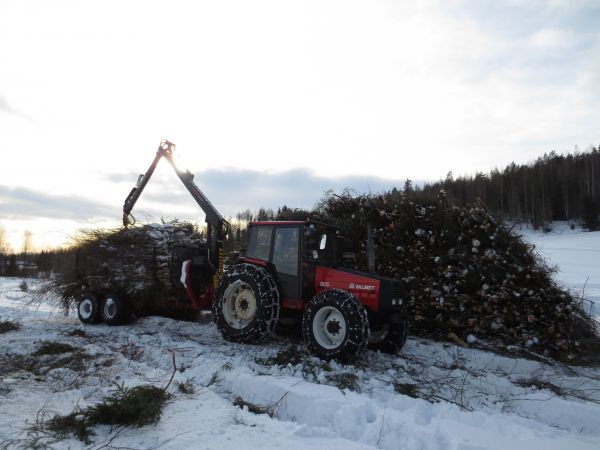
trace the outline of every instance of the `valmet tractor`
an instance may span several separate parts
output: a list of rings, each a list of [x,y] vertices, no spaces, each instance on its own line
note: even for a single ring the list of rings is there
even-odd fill
[[[369,272],[362,272],[346,267],[355,258],[352,252],[344,251],[340,230],[332,226],[314,221],[257,221],[249,223],[246,249],[234,263],[224,267],[223,241],[230,229],[229,225],[197,187],[190,172],[179,170],[173,160],[174,144],[163,139],[148,171],[140,177],[123,205],[123,226],[129,226],[131,212],[161,157],[168,160],[183,183],[207,216],[207,249],[195,249],[179,246],[174,248],[171,261],[172,281],[183,287],[192,308],[196,310],[212,310],[217,327],[225,338],[233,342],[256,343],[273,333],[277,324],[299,324],[309,350],[320,357],[347,360],[369,345],[384,351],[397,351],[404,345],[407,334],[407,317],[402,282],[375,274],[373,238],[369,227],[367,246]],[[102,316],[119,315],[124,301],[104,301],[100,306]]]

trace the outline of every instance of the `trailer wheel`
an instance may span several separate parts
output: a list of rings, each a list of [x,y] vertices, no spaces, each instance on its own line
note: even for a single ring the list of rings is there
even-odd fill
[[[103,322],[109,325],[120,325],[126,323],[130,316],[129,308],[124,297],[110,292],[109,294],[105,295],[102,301],[100,311],[100,315]]]
[[[223,276],[218,287],[213,308],[214,319],[219,330],[226,339],[234,342],[255,343],[269,335],[273,332],[279,318],[280,301],[278,288],[273,278],[265,268],[245,263],[231,266]]]
[[[310,351],[325,359],[335,359],[345,362],[351,359],[364,349],[367,344],[369,336],[369,325],[367,313],[361,303],[349,292],[338,289],[333,289],[321,293],[314,297],[307,305],[303,314],[302,327],[304,339]]]
[[[378,330],[371,330],[371,337],[369,343],[369,348],[380,351],[384,353],[395,354],[402,349],[406,342],[408,334],[408,321],[405,319],[397,323],[389,323],[383,324]]]
[[[87,324],[94,324],[99,323],[101,319],[99,312],[99,303],[97,297],[89,293],[85,293],[79,298],[77,308],[78,317],[81,322]]]

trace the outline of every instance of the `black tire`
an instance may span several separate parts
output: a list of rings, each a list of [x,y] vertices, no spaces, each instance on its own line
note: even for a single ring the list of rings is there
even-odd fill
[[[349,361],[364,349],[368,342],[369,334],[369,325],[367,313],[362,304],[349,292],[338,289],[333,289],[318,294],[307,304],[303,316],[302,325],[303,337],[310,351],[320,357],[326,359],[335,359],[345,362]]]
[[[255,265],[243,263],[229,267],[223,276],[219,284],[213,305],[214,319],[218,329],[226,339],[233,342],[250,343],[256,343],[273,333],[278,320],[280,307],[280,297],[278,288],[273,278],[266,269]]]
[[[408,335],[408,320],[405,319],[397,323],[387,323],[382,325],[380,329],[371,331],[371,337],[377,339],[375,342],[369,341],[369,348],[373,350],[378,350],[384,353],[395,354],[403,348],[406,342]]]
[[[77,307],[78,317],[81,322],[87,324],[98,324],[101,320],[99,312],[100,307],[99,302],[97,296],[93,295],[90,293],[84,293],[79,299],[77,303]]]
[[[129,307],[124,296],[113,293],[108,293],[103,298],[100,310],[100,316],[103,322],[109,325],[120,325],[126,323],[130,317]]]

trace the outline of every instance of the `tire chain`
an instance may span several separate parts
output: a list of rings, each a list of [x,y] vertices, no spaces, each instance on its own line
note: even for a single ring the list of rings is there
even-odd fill
[[[266,269],[252,264],[243,263],[231,267],[224,275],[218,288],[216,297],[213,303],[213,308],[214,320],[218,329],[226,339],[234,342],[249,343],[256,343],[273,333],[279,317],[280,301],[279,291],[273,278]],[[253,327],[235,334],[229,333],[227,329],[222,326],[223,317],[221,309],[219,306],[222,301],[223,294],[229,283],[244,277],[249,278],[256,286],[258,292],[255,292],[256,301],[261,305],[257,310],[257,314],[259,314]],[[254,289],[255,286],[250,286]]]
[[[370,331],[368,317],[366,310],[354,296],[348,292],[341,289],[333,289],[319,293],[313,298],[305,310],[302,321],[303,338],[310,351],[322,357],[338,359],[344,362],[348,361],[362,351],[367,345]],[[330,301],[335,302],[337,307],[344,315],[347,322],[348,337],[342,345],[338,352],[323,352],[318,345],[315,343],[311,333],[313,316],[316,311],[312,311],[312,307]],[[349,317],[359,319],[354,321],[348,321]]]

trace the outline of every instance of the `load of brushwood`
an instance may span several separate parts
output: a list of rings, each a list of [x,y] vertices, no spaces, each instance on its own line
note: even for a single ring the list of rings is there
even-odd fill
[[[536,254],[532,245],[525,242],[507,225],[494,217],[482,203],[465,207],[451,206],[442,190],[436,199],[419,198],[394,190],[385,194],[356,196],[349,192],[338,195],[330,193],[321,201],[313,217],[340,226],[351,243],[363,243],[354,264],[356,269],[367,270],[365,245],[368,221],[373,225],[376,253],[376,269],[379,274],[404,281],[410,308],[411,333],[437,338],[492,345],[497,348],[519,348],[565,361],[584,363],[597,359],[600,352],[597,324],[584,310],[580,299],[556,284],[552,277],[553,271]]]
[[[95,293],[110,292],[125,293],[131,301],[141,301],[146,307],[179,301],[180,297],[171,282],[170,263],[173,247],[179,245],[194,248],[206,248],[206,243],[192,223],[177,221],[172,221],[159,224],[148,224],[127,228],[108,230],[91,230],[82,232],[73,239],[70,261],[45,287],[44,294],[53,296],[66,309],[73,306],[83,292]]]

